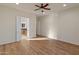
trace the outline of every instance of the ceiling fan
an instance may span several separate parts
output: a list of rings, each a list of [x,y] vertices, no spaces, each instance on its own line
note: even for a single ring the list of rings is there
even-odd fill
[[[41,3],[40,7],[39,5],[34,5],[39,8],[34,10],[35,11],[40,10],[41,8],[42,11],[40,12],[45,12],[43,10],[50,10],[52,9],[46,7],[50,4],[46,3],[46,4]]]

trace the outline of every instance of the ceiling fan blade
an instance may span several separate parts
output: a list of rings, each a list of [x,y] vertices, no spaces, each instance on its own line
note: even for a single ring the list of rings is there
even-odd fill
[[[46,10],[52,10],[49,8],[42,8]]]
[[[50,4],[46,4],[42,7],[46,7]]]
[[[35,6],[40,8],[40,6],[36,5]]]
[[[41,6],[38,5],[34,5],[39,8],[34,10],[34,11],[41,10],[39,9],[51,10],[50,8],[46,8],[49,4],[48,3],[44,5],[45,4],[41,3]]]

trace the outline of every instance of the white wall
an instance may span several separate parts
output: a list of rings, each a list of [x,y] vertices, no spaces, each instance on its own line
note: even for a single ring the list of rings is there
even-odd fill
[[[37,25],[38,23],[37,28],[37,34],[39,34],[43,36],[48,36],[46,37],[56,39],[57,37],[56,38],[57,34],[57,16],[52,14],[53,15],[41,16],[37,17]],[[38,24],[40,21],[40,30],[39,28],[39,24]]]
[[[40,17],[36,17],[37,21],[36,19],[36,34],[39,35],[40,35]]]
[[[40,20],[40,30],[36,30],[41,32],[39,33],[44,36],[47,36],[49,38],[53,38],[51,39],[57,38],[55,39],[67,42],[74,44],[75,44],[79,45],[79,7],[73,7],[75,8],[70,8],[57,13],[57,15],[56,15],[42,16],[37,19],[38,20]]]
[[[59,28],[58,31],[59,29],[58,34],[58,39],[64,41],[69,42],[74,44],[78,44],[79,46],[79,7],[75,8],[77,7],[73,8],[71,8],[63,11],[59,13],[59,20],[58,18],[59,22]]]
[[[35,37],[36,35],[35,36],[36,32],[36,16],[33,15],[26,12],[21,11],[11,8],[3,6],[0,5],[0,44],[10,43],[11,42],[15,42],[16,40],[16,16],[25,16],[26,18],[30,18],[31,26],[30,24],[31,30],[30,29],[31,33],[31,35],[30,33],[31,37]]]

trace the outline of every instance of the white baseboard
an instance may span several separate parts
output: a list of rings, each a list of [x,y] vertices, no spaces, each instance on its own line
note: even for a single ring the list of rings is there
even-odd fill
[[[0,46],[1,45],[7,44],[15,42],[17,41],[10,41],[8,42],[0,42]]]
[[[57,39],[60,41],[68,43],[75,45],[79,45],[79,43],[74,42],[70,42],[65,40]]]

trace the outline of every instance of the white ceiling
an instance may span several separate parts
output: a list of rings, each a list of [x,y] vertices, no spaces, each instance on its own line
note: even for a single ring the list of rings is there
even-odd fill
[[[0,5],[4,5],[9,7],[14,8],[27,12],[32,13],[38,15],[43,15],[41,11],[42,10],[35,11],[33,10],[38,8],[34,5],[37,5],[35,4],[40,5],[39,3],[21,3],[18,5],[17,5],[14,3],[3,3],[5,4],[0,4]],[[79,6],[79,4],[77,3],[49,3],[49,6],[48,7],[52,9],[49,11],[45,10],[45,15],[51,14],[57,12],[67,9],[72,7],[76,7]],[[67,6],[65,7],[63,7],[63,4],[67,4]]]

